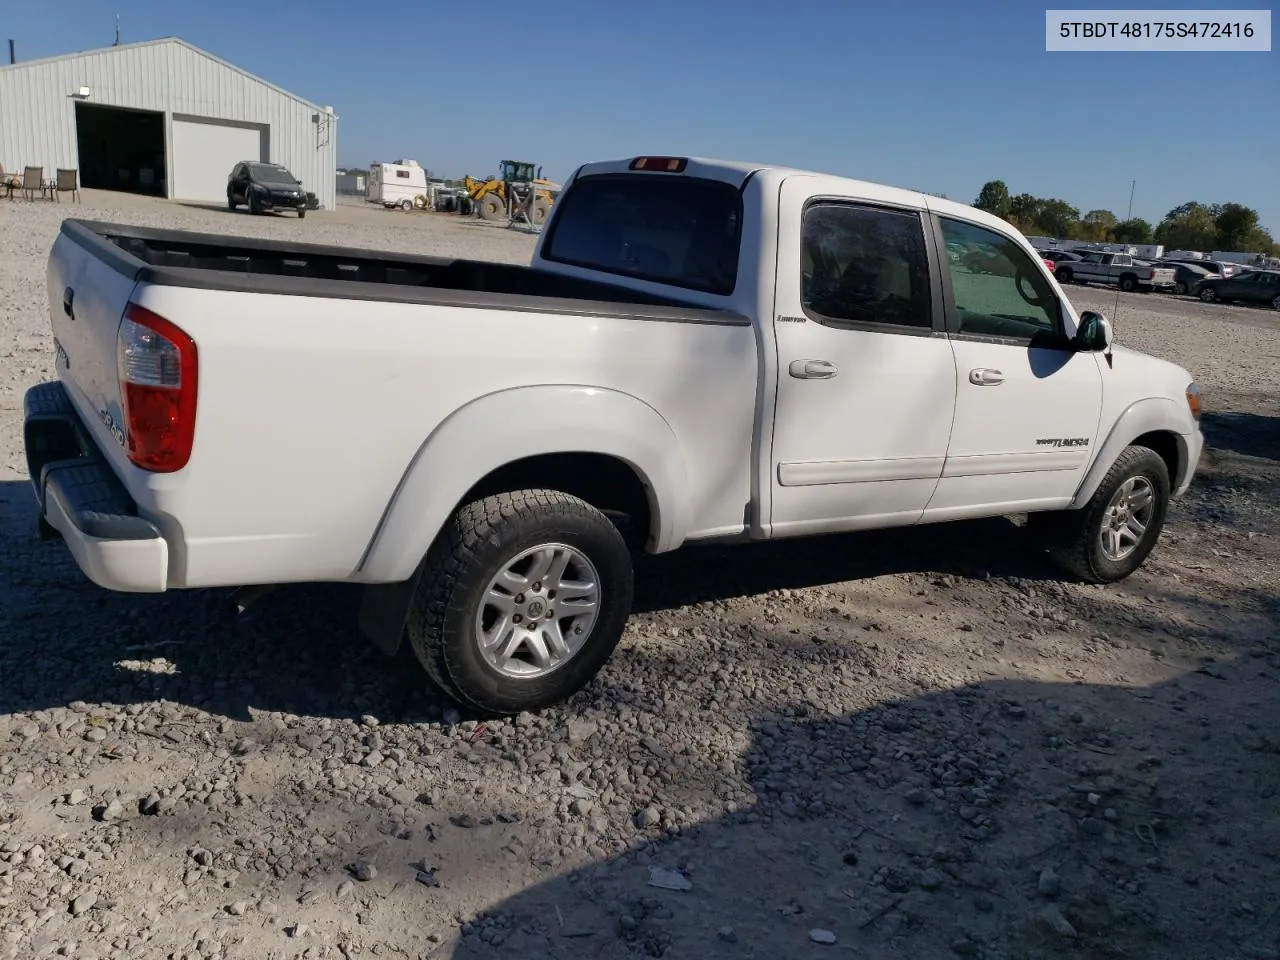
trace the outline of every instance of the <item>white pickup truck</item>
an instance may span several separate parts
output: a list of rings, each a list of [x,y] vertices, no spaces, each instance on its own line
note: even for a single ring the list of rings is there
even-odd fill
[[[49,255],[48,284],[58,379],[30,389],[24,410],[27,459],[45,535],[60,535],[89,579],[120,592],[338,581],[365,584],[361,629],[388,653],[406,637],[428,674],[458,700],[494,714],[537,708],[563,699],[591,679],[614,650],[632,604],[632,552],[1029,513],[1029,531],[1068,572],[1096,583],[1120,580],[1140,565],[1158,540],[1170,498],[1187,490],[1201,452],[1198,389],[1183,368],[1115,346],[1102,315],[1076,312],[1025,238],[1007,223],[967,206],[900,189],[790,169],[666,156],[585,164],[571,176],[527,267],[66,221]]]
[[[1176,271],[1173,267],[1142,261],[1128,254],[1091,251],[1082,253],[1080,260],[1058,264],[1056,277],[1063,283],[1093,283],[1116,285],[1125,292],[1150,292],[1155,289],[1170,290],[1176,285]]]

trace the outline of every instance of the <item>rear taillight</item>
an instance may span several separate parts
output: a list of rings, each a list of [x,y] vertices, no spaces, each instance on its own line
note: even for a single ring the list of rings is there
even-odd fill
[[[174,472],[185,466],[191,454],[195,423],[197,392],[197,354],[195,342],[176,325],[132,302],[127,308],[117,336],[117,368],[127,434],[127,456],[135,465],[153,472]]]

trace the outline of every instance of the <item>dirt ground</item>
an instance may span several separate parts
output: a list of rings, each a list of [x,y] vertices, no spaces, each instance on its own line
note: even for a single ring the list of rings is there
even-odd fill
[[[353,591],[327,586],[281,589],[233,620],[223,591],[134,596],[107,593],[86,582],[61,544],[38,542],[20,431],[22,391],[53,373],[43,266],[66,206],[0,202],[0,787],[0,958],[803,958],[1280,958],[1280,547],[1280,314],[1073,286],[1072,301],[1112,316],[1120,342],[1185,364],[1205,388],[1207,451],[1152,560],[1125,583],[1103,588],[1068,582],[1024,545],[1014,519],[643,557],[638,570],[637,609],[620,649],[595,684],[564,707],[507,721],[459,715],[407,656],[388,661],[354,631]],[[517,261],[529,255],[531,237],[447,217],[352,208],[295,221],[95,195],[75,215],[193,229]]]

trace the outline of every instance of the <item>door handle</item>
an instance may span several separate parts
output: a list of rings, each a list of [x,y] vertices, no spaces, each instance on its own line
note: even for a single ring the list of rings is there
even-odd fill
[[[68,286],[64,289],[63,302],[63,309],[66,316],[73,320],[75,319],[73,305],[74,295],[74,291],[72,287]]]
[[[789,372],[792,377],[800,379],[828,379],[834,377],[838,371],[837,367],[831,362],[822,360],[795,360],[790,363]]]
[[[1003,384],[1005,378],[1001,371],[989,368],[975,368],[969,372],[969,380],[971,384],[982,386]]]

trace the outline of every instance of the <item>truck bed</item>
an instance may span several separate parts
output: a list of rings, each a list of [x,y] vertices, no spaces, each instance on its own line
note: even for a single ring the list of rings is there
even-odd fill
[[[598,315],[749,326],[747,317],[637,292],[625,287],[570,278],[520,265],[374,251],[327,245],[295,243],[144,227],[70,218],[62,224],[62,233],[127,277],[138,282],[190,288],[314,297],[480,307],[538,312]]]

